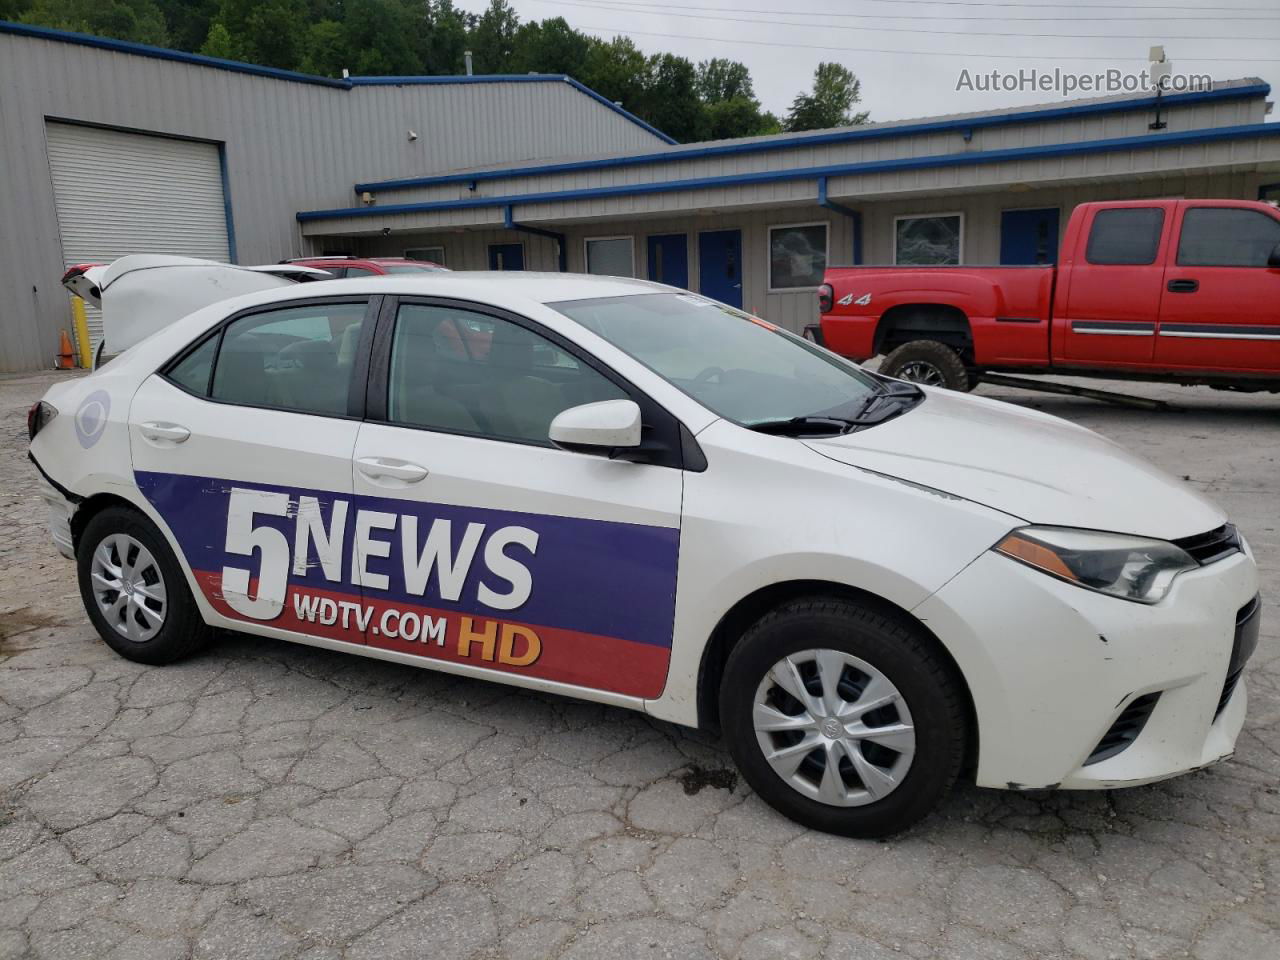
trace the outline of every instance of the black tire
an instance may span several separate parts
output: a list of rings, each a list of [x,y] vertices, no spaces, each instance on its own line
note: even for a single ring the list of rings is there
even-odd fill
[[[943,343],[932,340],[914,340],[900,346],[889,353],[878,369],[884,375],[963,392],[969,391],[976,383],[971,385],[969,373],[962,360],[955,350]]]
[[[789,602],[765,616],[746,632],[728,658],[720,690],[721,725],[730,751],[744,778],[769,805],[804,826],[830,833],[859,838],[883,837],[902,831],[926,816],[950,790],[961,770],[966,751],[967,727],[965,701],[953,667],[918,627],[866,605],[842,599],[812,598]],[[898,786],[882,798],[860,806],[834,806],[801,793],[771,767],[758,740],[753,718],[756,692],[766,675],[783,657],[812,649],[828,649],[850,654],[880,671],[901,693],[915,730],[915,753]]]
[[[106,644],[126,659],[150,665],[168,664],[190,655],[205,646],[213,636],[213,630],[206,625],[192,596],[182,569],[164,537],[151,521],[139,512],[126,507],[113,506],[103,510],[90,519],[77,544],[77,569],[81,597],[89,618]],[[131,639],[118,631],[100,607],[92,578],[94,554],[107,538],[123,534],[149,550],[162,579],[165,594],[162,624],[154,635],[142,640]]]

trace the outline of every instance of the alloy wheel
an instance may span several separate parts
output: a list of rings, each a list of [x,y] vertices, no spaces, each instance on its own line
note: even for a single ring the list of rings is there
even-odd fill
[[[946,380],[943,371],[932,363],[921,360],[912,360],[903,364],[896,375],[899,379],[932,386],[945,386]]]
[[[100,611],[105,619],[118,634],[134,642],[142,643],[152,639],[163,626],[167,609],[167,595],[163,575],[153,555],[141,542],[129,535],[118,533],[103,538],[94,551],[91,568],[92,591]]]
[[[753,706],[753,724],[762,754],[775,773],[792,788],[816,801],[839,807],[863,806],[881,800],[900,786],[912,764],[916,743],[915,731],[906,702],[899,690],[880,670],[853,655],[830,649],[812,649],[791,654],[776,662],[758,685]]]

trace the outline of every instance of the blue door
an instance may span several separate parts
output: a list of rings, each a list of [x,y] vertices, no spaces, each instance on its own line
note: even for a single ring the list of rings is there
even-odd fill
[[[741,308],[743,304],[742,283],[742,247],[740,230],[707,231],[699,234],[699,292],[706,296],[731,306]]]
[[[1008,210],[1002,212],[1001,227],[1001,245],[1000,264],[1005,265],[1039,265],[1056,263],[1058,251],[1059,221],[1059,209],[1053,208],[1030,210]]]
[[[524,270],[523,247],[522,243],[508,243],[504,244],[491,244],[488,248],[490,270],[503,271]]]
[[[689,284],[687,234],[682,234],[649,236],[647,242],[648,279],[676,287],[688,288]]]

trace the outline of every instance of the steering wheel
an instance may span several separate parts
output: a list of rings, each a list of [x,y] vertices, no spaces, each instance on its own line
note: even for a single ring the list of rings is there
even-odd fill
[[[699,372],[694,378],[694,383],[699,384],[707,384],[714,378],[722,378],[725,372],[724,369],[718,366],[708,366]]]

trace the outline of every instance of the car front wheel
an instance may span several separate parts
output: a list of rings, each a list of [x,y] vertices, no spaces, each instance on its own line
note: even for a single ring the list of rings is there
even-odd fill
[[[959,774],[966,746],[966,711],[954,670],[920,629],[872,607],[848,600],[818,598],[791,602],[765,616],[745,634],[729,656],[721,688],[721,722],[730,750],[745,778],[767,803],[803,825],[830,833],[867,838],[885,836],[907,828],[926,815],[945,796]]]
[[[109,507],[91,517],[77,545],[77,565],[80,590],[87,614],[105,643],[127,659],[154,665],[167,664],[195,652],[207,642],[212,632],[202,619],[177,560],[161,532],[143,515],[126,507]]]

